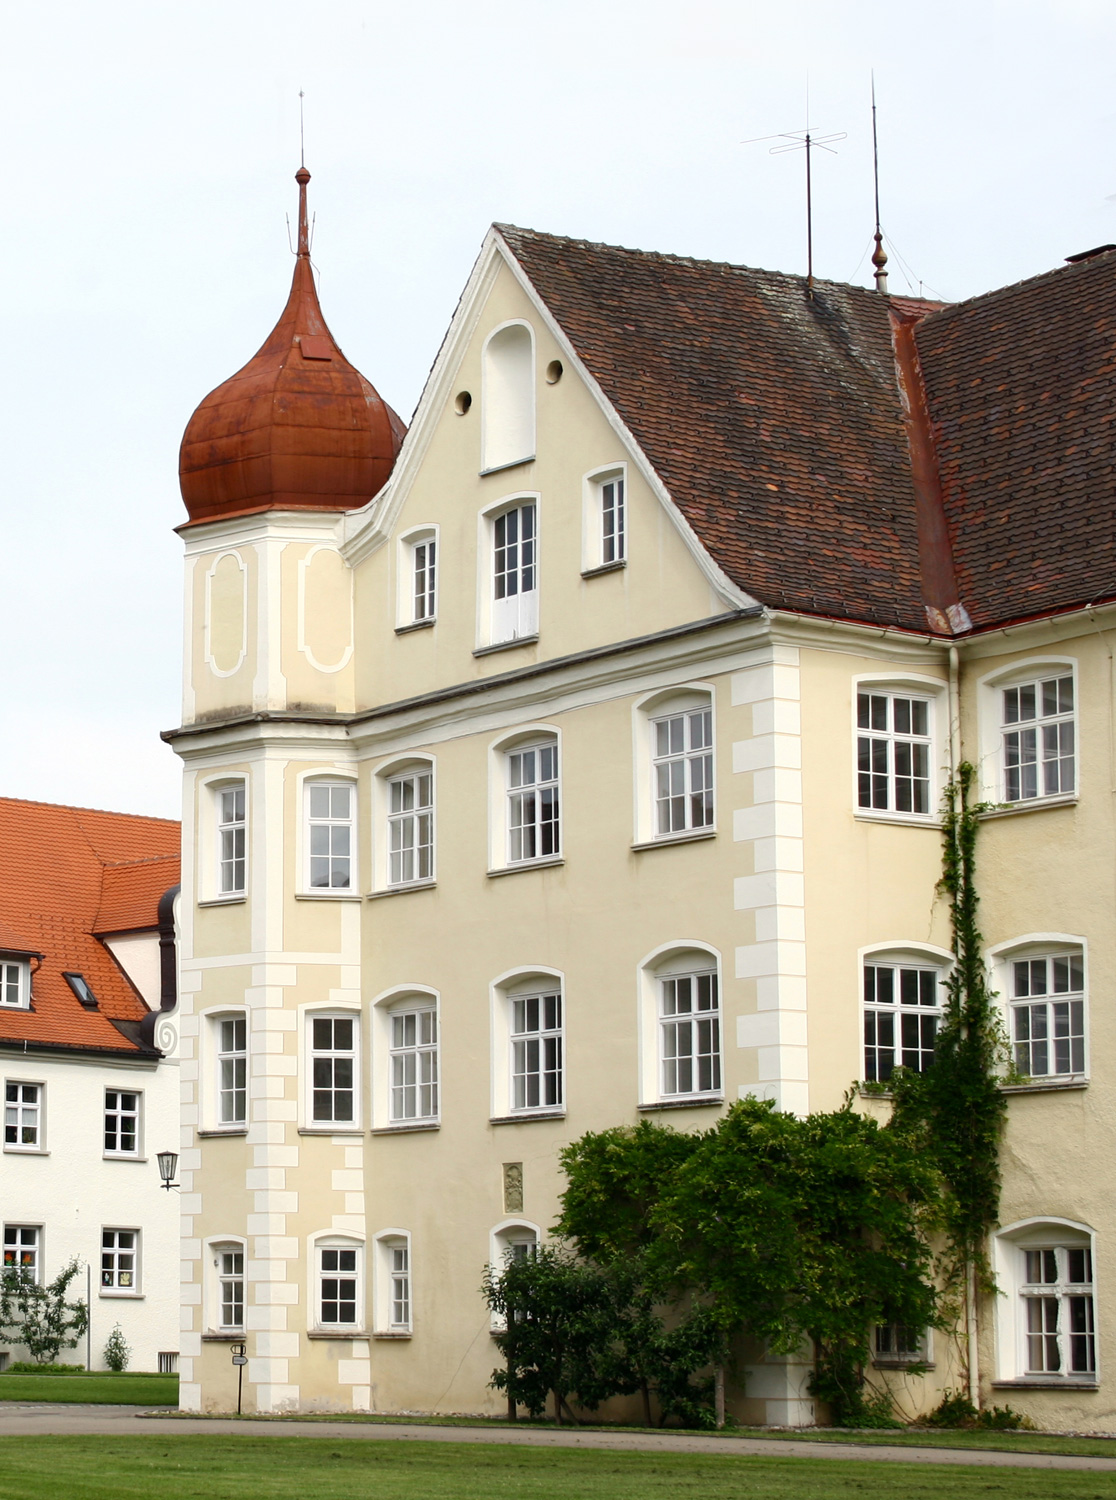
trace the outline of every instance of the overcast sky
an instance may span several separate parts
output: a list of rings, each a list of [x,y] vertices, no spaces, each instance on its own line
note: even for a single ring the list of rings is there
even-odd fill
[[[1116,239],[1116,7],[1101,0],[940,0],[915,7],[900,1],[612,0],[320,0],[313,6],[282,0],[106,0],[8,6],[2,71],[6,314],[2,351],[3,567],[0,573],[0,794],[177,816],[179,764],[157,733],[179,722],[181,556],[177,445],[194,406],[257,350],[282,308],[291,272],[285,216],[296,208],[299,88],[306,90],[306,151],[323,309],[344,351],[404,417],[409,417],[489,222],[496,220],[619,244],[798,272],[805,269],[803,162],[746,140],[804,126],[808,79],[811,126],[848,137],[815,164],[815,271],[869,285],[872,216],[870,70],[879,97],[882,222],[916,289],[955,300],[1053,268],[1067,255]],[[893,255],[891,290],[909,289]]]

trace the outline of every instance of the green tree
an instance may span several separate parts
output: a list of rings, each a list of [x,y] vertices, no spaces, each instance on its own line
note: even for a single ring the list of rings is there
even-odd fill
[[[103,1355],[106,1366],[112,1371],[119,1373],[127,1369],[132,1350],[126,1341],[118,1322],[113,1328],[106,1343]]]
[[[70,1261],[49,1284],[40,1285],[28,1271],[19,1267],[7,1267],[0,1276],[0,1337],[9,1342],[26,1346],[36,1362],[46,1364],[55,1361],[60,1349],[75,1347],[88,1325],[88,1311],[84,1301],[67,1302],[67,1293],[80,1268],[76,1259]]]

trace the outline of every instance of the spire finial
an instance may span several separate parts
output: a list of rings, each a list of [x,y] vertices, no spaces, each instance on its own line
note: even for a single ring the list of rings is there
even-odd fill
[[[886,269],[888,258],[883,248],[883,238],[880,226],[877,126],[877,114],[873,70],[871,77],[874,182],[875,205],[875,247],[871,259],[875,269],[876,290],[883,295],[888,295],[888,281]]]
[[[309,231],[307,205],[307,185],[311,179],[311,175],[303,163],[295,174],[295,178],[299,186],[298,255],[309,257]]]

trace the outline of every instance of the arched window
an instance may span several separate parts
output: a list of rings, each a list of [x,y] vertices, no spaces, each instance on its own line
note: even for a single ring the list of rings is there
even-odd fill
[[[1007,1226],[995,1238],[996,1277],[1004,1295],[997,1299],[998,1357],[1000,1379],[1047,1386],[1095,1385],[1097,1378],[1097,1336],[1095,1312],[1094,1234],[1086,1225],[1067,1220],[1035,1218]]]
[[[720,965],[716,951],[703,945],[681,942],[667,945],[645,960],[640,969],[643,1047],[641,1094],[643,1104],[687,1104],[718,1103],[723,1097],[722,1019]]]
[[[1075,797],[1079,783],[1076,725],[1078,706],[1076,662],[1071,658],[1047,658],[1020,662],[981,681],[980,708],[984,793],[990,800],[1021,806]]]
[[[317,1237],[313,1245],[315,1293],[315,1320],[319,1328],[326,1330],[338,1329],[355,1330],[364,1326],[364,1243],[354,1237],[328,1234]]]
[[[1009,1033],[1016,1072],[1028,1078],[1053,1082],[1083,1078],[1087,1070],[1087,984],[1085,944],[1071,935],[1036,934],[997,946],[990,953],[995,975],[995,989],[1007,1004]]]
[[[411,1237],[407,1230],[389,1229],[378,1234],[375,1243],[374,1284],[375,1332],[380,1337],[408,1337],[413,1330],[413,1297]]]
[[[555,971],[522,969],[500,977],[493,986],[493,1118],[528,1118],[564,1114],[566,1086],[565,1067],[565,1013],[562,976]]]
[[[325,773],[316,773],[303,779],[304,817],[303,852],[303,894],[328,896],[348,895],[357,891],[356,836],[356,815],[357,789],[355,780]]]
[[[233,1334],[243,1332],[245,1324],[245,1242],[239,1237],[228,1236],[209,1242],[210,1266],[207,1325],[213,1332]]]
[[[558,861],[562,857],[560,765],[560,747],[558,733],[547,726],[527,726],[503,738],[490,747],[490,871],[509,870]]]
[[[440,1112],[440,1074],[439,993],[427,988],[401,986],[381,995],[373,1003],[373,1128],[405,1130],[437,1126]]]
[[[929,678],[892,679],[860,678],[855,684],[855,807],[859,815],[928,822],[936,815],[942,779],[942,683]]]
[[[713,699],[711,689],[701,683],[651,695],[635,705],[636,773],[637,788],[635,844],[639,845],[710,835],[715,827],[715,767]]]
[[[534,339],[530,327],[523,323],[511,323],[497,330],[488,338],[483,355],[483,431],[482,470],[489,471],[534,458],[535,449]]]
[[[862,954],[864,1077],[868,1082],[887,1082],[897,1066],[922,1073],[931,1065],[943,1003],[943,980],[950,956],[935,949],[914,945],[895,944],[869,950]]]

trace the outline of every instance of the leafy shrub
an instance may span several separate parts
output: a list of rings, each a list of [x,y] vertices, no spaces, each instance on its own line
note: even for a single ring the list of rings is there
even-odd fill
[[[32,1361],[16,1361],[9,1364],[4,1373],[14,1374],[23,1373],[62,1375],[85,1373],[85,1366],[81,1364],[39,1363]]]
[[[118,1373],[126,1370],[132,1351],[125,1339],[119,1323],[113,1327],[104,1349],[104,1360],[108,1369]]]
[[[0,1273],[0,1338],[7,1342],[25,1345],[39,1367],[52,1364],[61,1349],[74,1347],[86,1330],[89,1315],[84,1301],[66,1301],[69,1288],[80,1268],[75,1258],[65,1266],[51,1282],[41,1286],[24,1268],[12,1266]]]
[[[935,1427],[994,1430],[1011,1430],[1034,1428],[1030,1418],[1007,1407],[995,1407],[978,1410],[962,1392],[946,1391],[939,1405],[923,1419],[924,1425]]]

